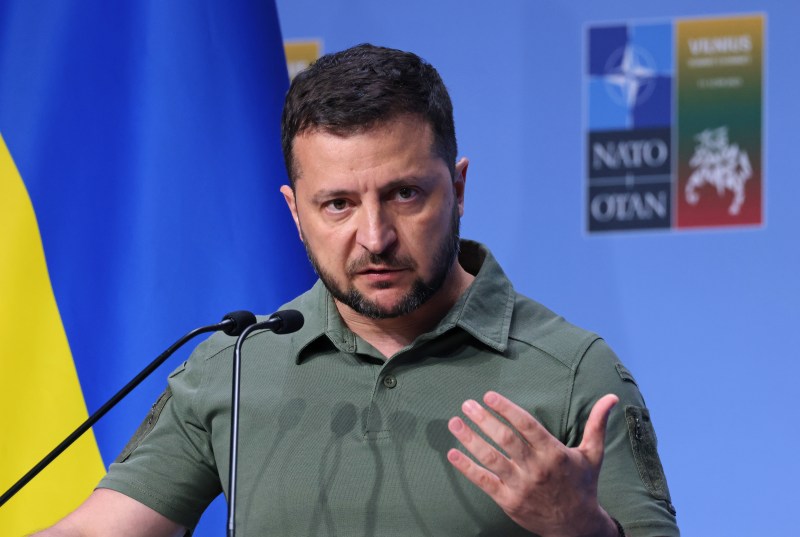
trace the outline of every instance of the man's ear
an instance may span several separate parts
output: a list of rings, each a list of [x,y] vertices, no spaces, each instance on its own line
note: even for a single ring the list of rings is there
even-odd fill
[[[459,207],[459,215],[463,217],[464,207],[464,198],[466,178],[469,161],[466,157],[462,157],[455,165],[455,176],[453,180],[453,185]]]
[[[295,193],[289,185],[283,185],[280,189],[280,191],[283,195],[288,207],[290,211],[298,232],[301,242],[303,238],[298,215]]]

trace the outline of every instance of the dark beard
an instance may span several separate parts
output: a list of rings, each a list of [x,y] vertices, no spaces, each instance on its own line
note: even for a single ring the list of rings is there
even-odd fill
[[[448,232],[443,238],[433,254],[433,273],[428,282],[419,277],[405,296],[392,308],[382,308],[375,302],[368,299],[352,285],[345,289],[339,288],[333,277],[321,267],[305,240],[304,243],[309,260],[323,283],[334,298],[363,316],[373,319],[386,319],[406,315],[416,310],[432,297],[442,287],[454,264],[459,252],[459,241],[460,219],[458,204],[454,201],[453,211]],[[366,254],[347,266],[347,275],[353,275],[363,266],[378,265],[390,268],[417,268],[414,260],[408,257],[398,257],[391,253],[383,253],[379,254],[365,253]]]

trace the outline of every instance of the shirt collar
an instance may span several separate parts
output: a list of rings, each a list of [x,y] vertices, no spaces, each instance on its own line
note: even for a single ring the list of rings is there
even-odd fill
[[[506,350],[515,297],[514,288],[486,246],[473,241],[461,240],[459,262],[464,269],[476,277],[470,286],[433,330],[417,338],[415,345],[435,338],[454,328],[459,327],[489,347],[501,353]],[[296,352],[295,361],[299,364],[302,360],[304,348],[324,336],[341,352],[352,353],[356,348],[356,336],[344,323],[330,294],[319,279],[310,290],[292,304],[302,311],[305,317],[304,327],[294,338]]]
[[[515,300],[515,293],[511,283],[489,250],[483,245],[474,241],[462,240],[459,262],[466,271],[475,276],[474,281],[433,331],[420,337],[417,341],[432,339],[455,327],[459,327],[480,341],[498,352],[504,352],[507,347],[508,337]]]

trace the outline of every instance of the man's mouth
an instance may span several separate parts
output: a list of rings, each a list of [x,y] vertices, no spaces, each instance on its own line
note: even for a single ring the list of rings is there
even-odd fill
[[[361,269],[357,271],[357,274],[379,274],[386,273],[399,272],[405,270],[404,268],[390,267],[367,267]]]
[[[399,275],[408,269],[403,268],[370,266],[370,267],[363,268],[355,272],[356,277],[364,278],[367,281],[371,281],[376,283],[381,282],[385,284],[394,281]]]

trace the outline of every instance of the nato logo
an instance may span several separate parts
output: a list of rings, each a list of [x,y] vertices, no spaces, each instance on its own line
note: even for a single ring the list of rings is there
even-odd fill
[[[673,28],[671,23],[601,26],[588,28],[588,47],[586,83],[588,141],[587,146],[588,195],[586,208],[589,232],[640,229],[667,228],[671,226],[672,202],[672,146]]]

